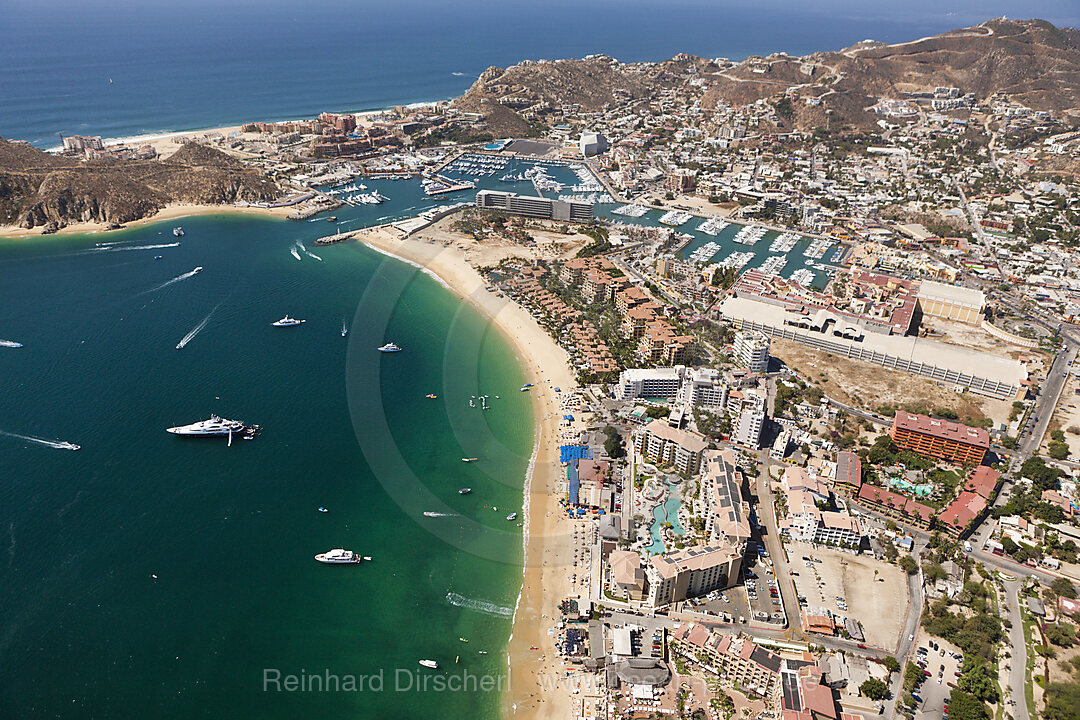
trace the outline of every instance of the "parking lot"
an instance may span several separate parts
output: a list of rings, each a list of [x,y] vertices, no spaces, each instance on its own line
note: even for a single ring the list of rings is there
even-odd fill
[[[702,597],[688,601],[687,607],[696,611],[714,614],[723,622],[741,623],[746,622],[769,623],[781,627],[785,624],[784,612],[771,562],[762,546],[752,541],[748,547],[739,584],[724,590],[714,591]]]
[[[916,718],[920,720],[938,720],[945,715],[945,704],[958,677],[962,661],[962,655],[958,649],[939,639],[930,637],[921,631],[917,636],[914,660],[924,670],[924,678],[913,694],[916,699]]]
[[[906,619],[909,600],[906,576],[898,567],[866,557],[800,542],[791,542],[786,546],[796,591],[808,607],[822,607],[830,611],[839,623],[849,615],[859,620],[868,646],[892,650],[897,646]]]

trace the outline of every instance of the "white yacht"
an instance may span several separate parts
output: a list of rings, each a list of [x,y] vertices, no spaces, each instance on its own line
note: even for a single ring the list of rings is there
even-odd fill
[[[377,348],[381,352],[388,353],[392,353],[401,351],[401,348],[392,342],[391,342]]]
[[[272,326],[279,327],[284,327],[295,326],[303,323],[307,321],[292,318],[287,315],[281,319],[273,323]]]
[[[171,231],[175,237],[180,237],[185,235],[184,231],[182,227],[176,227]]]
[[[191,436],[216,436],[227,435],[231,433],[239,433],[245,430],[244,422],[225,419],[213,414],[210,419],[183,426],[167,428],[167,432],[178,435]]]
[[[327,552],[315,555],[315,559],[319,562],[327,564],[354,564],[362,562],[362,557],[352,551],[339,548],[333,549]]]
[[[424,667],[431,669],[438,669],[438,664],[435,660],[424,659],[419,661],[419,664]]]

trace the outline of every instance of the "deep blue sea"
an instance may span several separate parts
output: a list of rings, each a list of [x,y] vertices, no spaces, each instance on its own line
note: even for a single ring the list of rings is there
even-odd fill
[[[58,145],[58,133],[117,137],[311,116],[325,110],[353,111],[450,98],[463,92],[485,67],[510,65],[524,59],[579,57],[601,51],[624,61],[661,60],[680,52],[740,59],[748,55],[783,50],[794,53],[839,49],[867,38],[896,43],[1001,16],[1038,17],[1073,26],[1080,26],[1080,8],[1074,0],[911,0],[902,4],[832,0],[712,0],[549,2],[454,0],[325,0],[315,3],[275,0],[174,1],[92,0],[85,2],[0,0],[0,135],[48,147]]]

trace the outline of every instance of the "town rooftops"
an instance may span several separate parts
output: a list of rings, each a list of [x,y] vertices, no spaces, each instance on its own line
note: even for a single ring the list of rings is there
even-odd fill
[[[897,410],[894,419],[894,426],[899,429],[929,435],[935,437],[986,448],[990,447],[989,434],[985,429],[971,427],[963,424],[942,419],[937,419],[924,415],[917,415],[905,411]]]

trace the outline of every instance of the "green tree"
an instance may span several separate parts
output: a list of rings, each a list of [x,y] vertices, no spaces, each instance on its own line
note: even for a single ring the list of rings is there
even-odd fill
[[[998,690],[996,682],[989,672],[988,665],[984,662],[969,663],[965,661],[965,667],[962,674],[957,683],[958,688],[967,692],[983,702],[995,703],[998,699]],[[965,657],[975,657],[969,655]]]
[[[949,715],[952,720],[989,720],[989,711],[985,704],[975,696],[956,687],[951,693],[949,699]]]
[[[908,574],[912,574],[916,572],[917,568],[917,564],[913,557],[909,555],[906,555],[900,558],[899,563],[900,568]]]
[[[1065,578],[1056,578],[1050,585],[1051,590],[1058,596],[1073,599],[1077,598],[1077,591],[1075,586],[1072,582]]]
[[[896,658],[892,656],[885,656],[882,661],[882,665],[883,665],[891,672],[889,673],[899,672],[900,668],[900,664]]]
[[[864,696],[872,700],[881,700],[885,698],[888,691],[888,687],[885,682],[874,678],[869,678],[860,685],[860,693]]]
[[[625,453],[622,440],[617,430],[614,426],[609,425],[605,429],[606,438],[604,442],[605,453],[612,458],[617,458],[622,457]]]
[[[1046,704],[1042,716],[1048,720],[1075,720],[1080,717],[1080,684],[1071,682],[1067,683],[1058,682],[1049,684],[1046,688]]]

